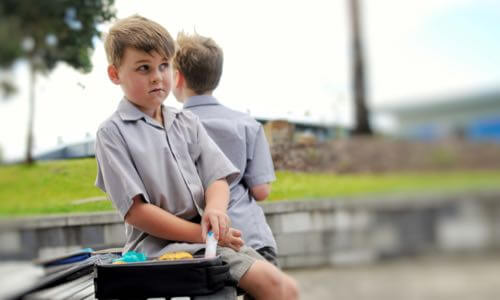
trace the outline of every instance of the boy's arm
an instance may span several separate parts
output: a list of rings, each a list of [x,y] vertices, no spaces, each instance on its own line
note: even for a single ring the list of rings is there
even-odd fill
[[[133,203],[125,217],[125,221],[137,228],[154,236],[168,240],[181,241],[193,243],[203,243],[201,225],[180,218],[164,210],[157,206],[144,202],[139,194],[133,198]]]
[[[202,228],[199,224],[193,223],[178,217],[154,205],[144,202],[139,194],[133,198],[133,203],[125,217],[125,221],[135,227],[154,236],[165,239],[170,240],[193,243],[203,243],[206,235],[202,235]],[[219,245],[229,247],[238,252],[243,243],[240,231],[232,228],[227,225],[226,233],[226,237],[219,239]],[[218,212],[225,206],[219,201],[215,201],[217,195],[220,196],[219,191],[212,190],[210,194],[211,209],[212,213],[205,212],[204,216],[212,216],[213,219],[213,212]],[[214,187],[219,186],[217,183]],[[214,188],[217,190],[221,188]],[[225,205],[227,208],[227,201]]]
[[[250,191],[255,200],[260,201],[267,199],[271,191],[271,187],[270,183],[266,183],[262,184],[256,185],[250,188]]]
[[[252,139],[251,137],[248,142],[247,155],[248,159],[246,167],[244,171],[243,180],[247,187],[248,186],[251,194],[255,200],[260,201],[265,200],[269,195],[271,191],[271,187],[270,183],[276,179],[274,172],[273,163],[269,145],[267,142],[262,126],[260,125]]]

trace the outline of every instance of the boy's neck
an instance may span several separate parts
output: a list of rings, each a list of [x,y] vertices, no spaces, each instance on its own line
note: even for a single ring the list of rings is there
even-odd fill
[[[212,96],[213,91],[208,91],[204,93],[200,94],[197,93],[191,90],[188,90],[186,95],[187,97],[185,98],[189,98],[195,96],[203,96],[201,95],[208,96]]]
[[[189,99],[190,98],[196,96],[212,96],[213,92],[214,91],[208,91],[204,93],[200,94],[199,94],[194,91],[190,89],[186,89],[184,90],[184,94],[183,101],[181,102],[186,103]]]
[[[162,107],[161,105],[154,113],[153,118],[157,121],[163,126],[164,126],[163,118]]]
[[[138,109],[144,113],[148,115],[163,125],[163,114],[162,105],[161,105],[154,110],[147,109],[144,107],[142,107],[127,99],[128,101]]]

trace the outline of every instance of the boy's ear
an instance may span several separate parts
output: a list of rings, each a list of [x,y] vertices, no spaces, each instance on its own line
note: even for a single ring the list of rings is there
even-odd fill
[[[178,88],[182,88],[183,84],[184,84],[184,80],[185,80],[183,75],[179,70],[175,70],[175,87]]]
[[[112,82],[116,84],[120,84],[120,81],[117,68],[113,65],[109,65],[107,69],[108,75],[108,76]]]

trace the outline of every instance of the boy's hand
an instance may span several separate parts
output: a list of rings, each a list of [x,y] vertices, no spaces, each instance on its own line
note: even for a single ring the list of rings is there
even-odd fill
[[[205,242],[206,236],[208,231],[210,230],[214,231],[215,239],[220,240],[225,240],[230,227],[230,220],[229,216],[225,213],[219,210],[213,209],[206,209],[202,217],[201,225],[202,229],[202,237]]]
[[[227,234],[225,239],[217,241],[220,246],[227,247],[231,248],[236,251],[239,251],[242,246],[244,245],[244,241],[241,237],[241,231],[238,230],[233,228],[229,228],[228,234]]]

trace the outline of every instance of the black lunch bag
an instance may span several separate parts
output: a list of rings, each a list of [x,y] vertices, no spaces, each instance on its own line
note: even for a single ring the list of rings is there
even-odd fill
[[[166,261],[151,261],[121,264],[95,264],[94,277],[95,298],[100,299],[131,299],[157,297],[196,296],[212,294],[227,285],[235,285],[231,280],[229,274],[229,266],[219,256],[209,259],[198,257],[188,260]]]

